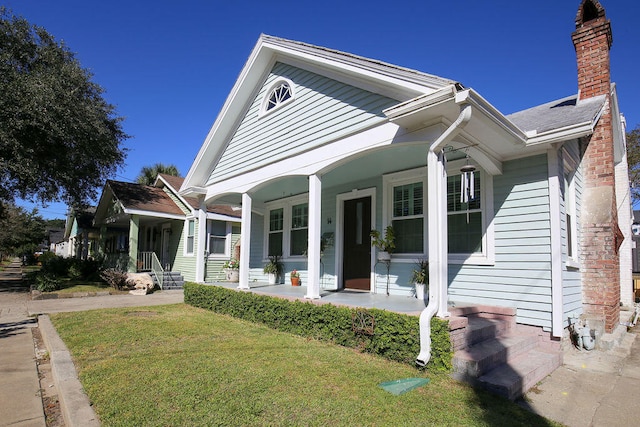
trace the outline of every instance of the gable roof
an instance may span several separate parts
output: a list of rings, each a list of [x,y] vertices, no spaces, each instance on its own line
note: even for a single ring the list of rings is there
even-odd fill
[[[592,134],[608,98],[603,96],[580,100],[574,95],[508,115],[503,114],[472,89],[468,89],[455,81],[343,52],[331,49],[265,35],[261,35],[198,153],[180,189],[182,196],[207,195],[213,170],[220,165],[227,146],[277,63],[287,64],[371,92],[386,96],[399,102],[383,111],[387,120],[407,129],[417,129],[427,123],[451,123],[459,116],[461,104],[474,107],[474,118],[460,133],[460,138],[466,138],[468,144],[486,152],[485,170],[488,166],[496,173],[500,173],[500,162],[504,159],[541,152],[546,145],[586,136]],[[216,190],[221,197],[239,187],[226,170],[239,174],[238,169],[225,163],[221,173],[227,182]],[[617,101],[611,98],[615,109]],[[248,189],[252,182],[248,180],[246,184]],[[482,138],[483,144],[476,143]]]
[[[276,62],[292,65],[299,68],[327,76],[337,81],[392,98],[402,102],[422,94],[431,93],[447,86],[459,84],[455,81],[336,50],[262,34],[259,38],[253,50],[220,111],[190,169],[180,190],[182,194],[204,194],[202,187],[215,166],[228,141],[246,112],[258,89],[264,81]]]
[[[120,202],[125,210],[134,211],[142,211],[174,215],[184,216],[184,213],[164,190],[158,187],[108,180],[107,184],[111,189],[115,198]]]

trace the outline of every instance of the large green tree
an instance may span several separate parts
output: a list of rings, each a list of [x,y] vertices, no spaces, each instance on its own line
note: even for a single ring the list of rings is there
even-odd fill
[[[27,212],[24,208],[18,207],[12,204],[5,204],[4,209],[4,213],[0,218],[0,253],[2,257],[13,255],[33,254],[36,248],[44,239],[46,235],[45,230],[45,220],[39,215],[35,209],[31,212]]]
[[[137,183],[145,185],[153,185],[157,177],[160,173],[173,176],[180,176],[179,169],[174,165],[166,165],[162,163],[157,163],[152,166],[146,166],[142,168],[140,173],[136,179]]]
[[[116,115],[115,107],[104,100],[102,87],[92,81],[92,74],[81,66],[75,56],[62,42],[58,42],[43,28],[31,24],[23,18],[15,16],[0,6],[0,203],[11,203],[16,197],[44,203],[62,201],[72,206],[81,206],[95,197],[97,188],[123,165],[126,153],[123,143],[128,137],[122,129],[122,119]]]
[[[638,202],[640,202],[640,125],[637,125],[636,128],[626,133],[628,167],[629,171],[629,177],[631,188],[631,193],[632,201],[634,205]]]

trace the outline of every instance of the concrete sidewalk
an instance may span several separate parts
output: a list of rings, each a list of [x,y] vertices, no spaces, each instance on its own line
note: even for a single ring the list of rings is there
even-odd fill
[[[15,262],[7,268],[0,272],[0,403],[0,424],[24,427],[45,427],[45,419],[42,401],[40,394],[40,386],[34,350],[34,343],[31,329],[38,326],[36,320],[28,316],[27,309],[28,290],[23,286],[21,278],[21,267],[19,262]]]
[[[564,364],[555,371],[527,394],[521,405],[536,413],[570,427],[594,426],[611,427],[638,425],[640,416],[637,406],[640,395],[640,339],[636,338],[640,331],[640,325],[636,325],[630,332],[621,334],[622,339],[619,345],[608,351],[595,350],[589,351],[580,351],[572,347],[565,348]]]
[[[29,289],[22,283],[21,266],[17,259],[7,268],[0,273],[0,425],[24,427],[45,427],[46,423],[33,335],[31,331],[37,328],[46,346],[50,359],[51,371],[66,426],[86,427],[100,424],[79,382],[70,354],[56,332],[47,316],[37,316],[43,314],[109,308],[148,306],[181,303],[184,301],[183,290],[157,292],[149,295],[139,296],[129,294],[33,301],[30,297]]]

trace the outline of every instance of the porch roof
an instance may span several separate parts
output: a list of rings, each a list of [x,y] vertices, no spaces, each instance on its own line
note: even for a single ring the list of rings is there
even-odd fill
[[[167,193],[160,188],[137,184],[114,181],[109,181],[108,184],[111,188],[115,198],[117,198],[125,210],[147,211],[172,215],[186,215],[167,194]]]

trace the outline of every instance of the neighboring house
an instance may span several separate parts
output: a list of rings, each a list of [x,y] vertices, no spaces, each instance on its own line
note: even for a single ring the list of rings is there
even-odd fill
[[[107,181],[95,212],[94,225],[99,231],[99,251],[106,255],[109,263],[132,272],[154,270],[153,265],[167,271],[180,272],[186,280],[195,280],[195,260],[196,254],[195,235],[198,229],[194,214],[199,205],[196,199],[179,195],[177,190],[182,184],[183,178],[160,174],[153,186],[115,181]],[[222,264],[234,255],[233,248],[239,237],[239,213],[226,206],[211,206],[204,215],[206,222],[204,226],[207,238],[207,242],[202,255],[207,251],[207,269],[205,277],[211,280],[221,277]]]
[[[67,242],[67,247],[65,256],[81,259],[87,259],[93,256],[97,253],[97,241],[99,237],[99,230],[92,225],[96,207],[90,207],[82,211],[71,209],[66,220],[64,237]]]
[[[265,280],[261,269],[271,255],[281,256],[287,275],[294,269],[301,271],[307,298],[320,298],[320,289],[362,289],[374,293],[411,296],[411,276],[417,259],[429,259],[430,302],[439,316],[447,316],[449,305],[480,304],[517,308],[517,322],[543,328],[555,337],[561,337],[570,317],[582,315],[609,333],[619,322],[620,299],[631,300],[630,257],[631,214],[629,206],[624,121],[618,109],[618,93],[609,76],[610,25],[598,1],[584,0],[579,10],[573,39],[578,57],[578,93],[507,116],[474,90],[456,81],[322,47],[262,34],[221,110],[180,189],[181,195],[200,198],[201,208],[193,212],[195,242],[206,241],[207,206],[226,204],[242,208],[240,288],[248,288],[254,280]],[[397,246],[388,270],[370,246],[370,229],[381,230],[393,224]],[[205,281],[204,250],[197,250],[195,280]],[[321,241],[330,243],[321,253]]]
[[[64,257],[68,257],[68,243],[65,237],[65,229],[47,229],[48,237],[48,250],[59,256]]]

